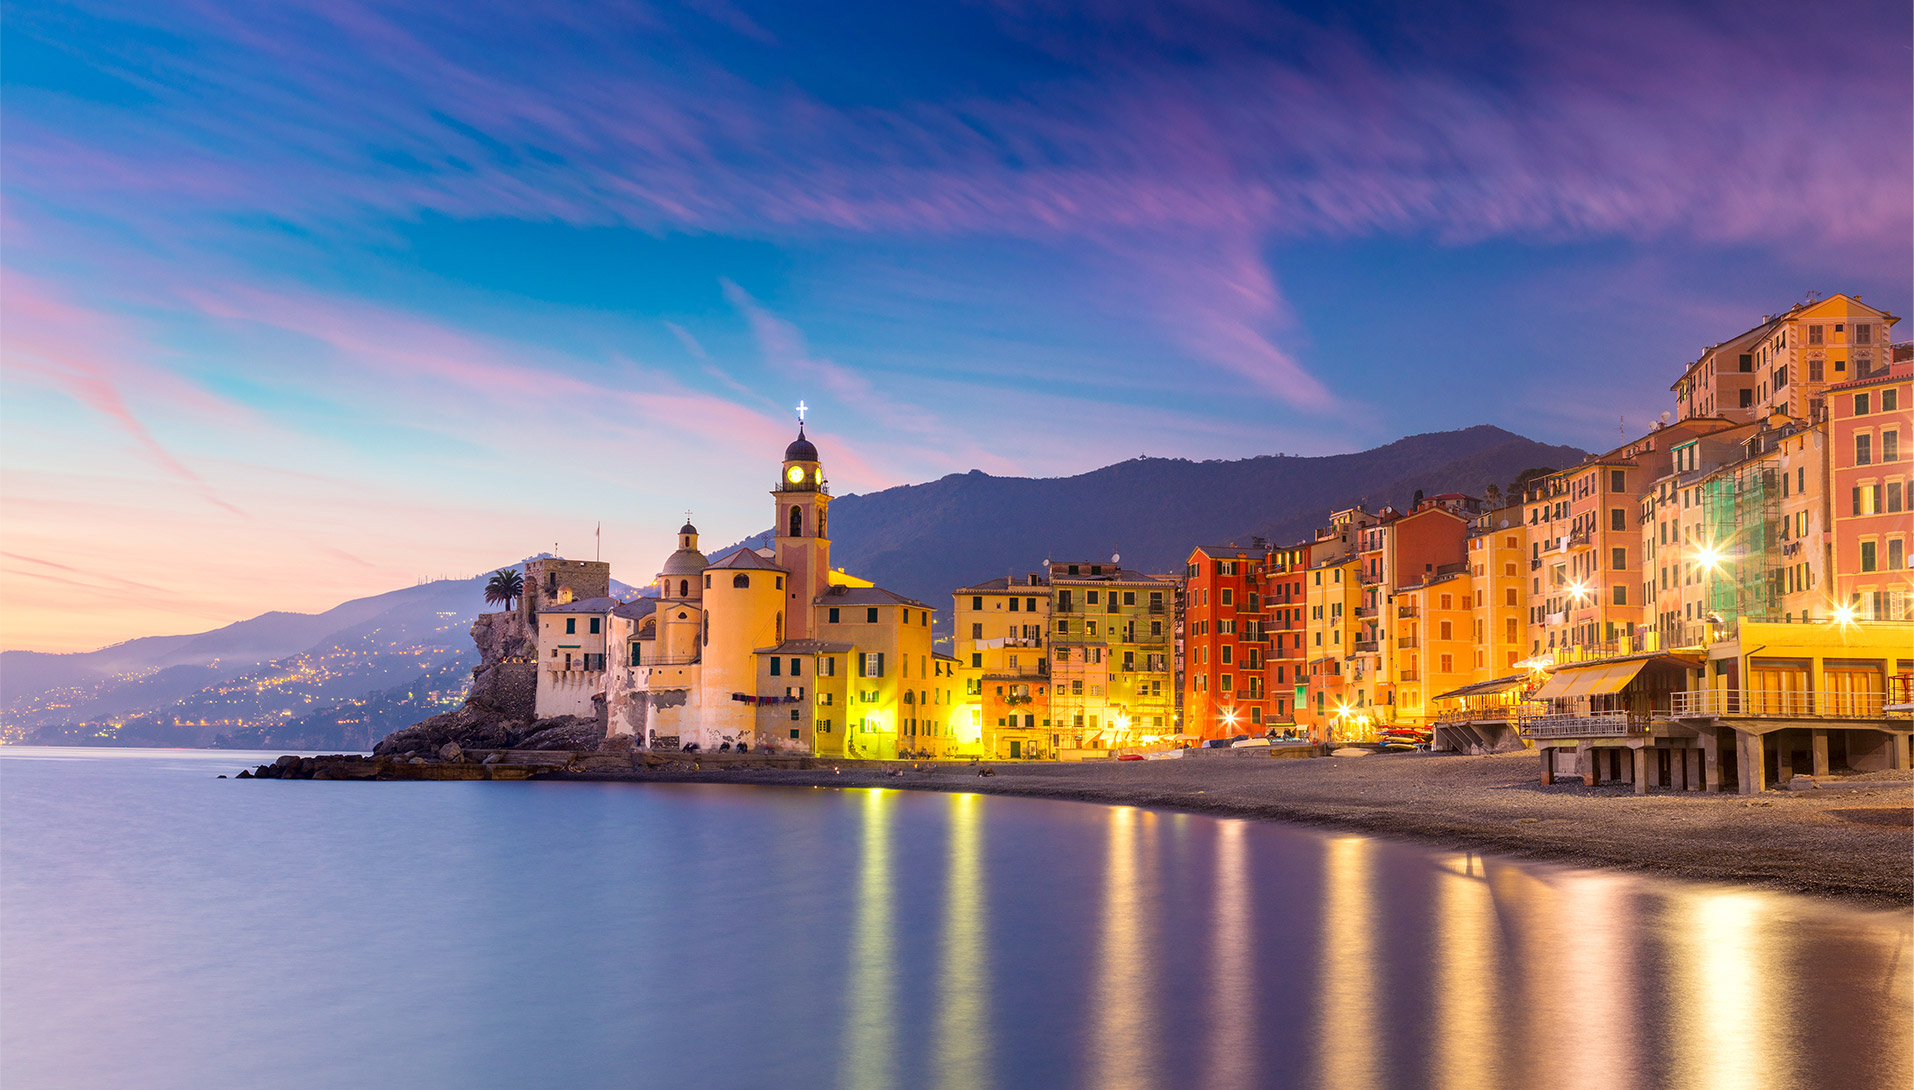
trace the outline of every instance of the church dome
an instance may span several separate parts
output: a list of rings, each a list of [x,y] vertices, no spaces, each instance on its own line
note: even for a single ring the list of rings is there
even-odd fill
[[[789,462],[797,461],[810,462],[818,462],[818,454],[814,445],[805,436],[803,426],[801,423],[799,435],[787,448],[784,455],[784,461]]]
[[[708,558],[695,548],[679,548],[668,557],[660,571],[660,576],[684,576],[701,574],[708,565]]]
[[[695,526],[688,521],[680,529],[678,533],[682,535],[696,535],[698,532]]]

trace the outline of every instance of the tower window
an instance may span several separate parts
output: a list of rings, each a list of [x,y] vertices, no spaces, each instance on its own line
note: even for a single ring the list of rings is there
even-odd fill
[[[679,585],[679,597],[689,597],[689,585],[687,580],[681,579]]]
[[[800,507],[793,505],[790,510],[788,536],[795,537],[802,536],[802,512]]]
[[[749,587],[749,576],[744,573],[740,573],[734,576],[732,584],[734,588],[744,589]]]

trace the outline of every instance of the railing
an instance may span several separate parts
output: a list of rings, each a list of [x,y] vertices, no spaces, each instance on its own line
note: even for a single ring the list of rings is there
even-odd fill
[[[1906,712],[1886,711],[1887,700],[1884,693],[1840,693],[1793,691],[1707,689],[1673,693],[1671,715],[1676,718],[1715,716],[1754,716],[1788,718],[1884,719],[1893,716],[1908,716]]]
[[[1543,563],[1541,559],[1537,558],[1532,558],[1530,561],[1530,571],[1538,570],[1542,567]]]
[[[1589,545],[1593,539],[1593,532],[1585,530],[1571,534],[1568,538],[1568,548],[1580,548]]]
[[[1375,653],[1379,652],[1379,641],[1373,640],[1356,641],[1354,646],[1356,653]]]
[[[1403,605],[1398,607],[1397,616],[1400,619],[1412,619],[1418,617],[1419,613],[1417,607],[1413,605]]]
[[[1402,649],[1417,649],[1420,645],[1419,637],[1415,635],[1408,635],[1397,638],[1397,646]]]
[[[1380,611],[1378,607],[1359,607],[1354,611],[1354,616],[1359,619],[1370,619],[1378,617]]]
[[[1436,714],[1431,721],[1439,723],[1501,722],[1515,722],[1547,714],[1547,704],[1539,702],[1523,702],[1515,704],[1499,704],[1447,709]]]
[[[1592,736],[1620,736],[1645,731],[1649,721],[1646,716],[1627,712],[1599,712],[1585,715],[1567,714],[1543,714],[1523,716],[1519,718],[1519,728],[1524,735],[1533,737]]]

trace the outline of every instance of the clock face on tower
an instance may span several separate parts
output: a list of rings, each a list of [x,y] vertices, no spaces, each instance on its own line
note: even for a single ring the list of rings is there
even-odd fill
[[[805,476],[805,470],[800,466],[793,466],[788,468],[786,475],[788,481],[794,485],[803,483]]]

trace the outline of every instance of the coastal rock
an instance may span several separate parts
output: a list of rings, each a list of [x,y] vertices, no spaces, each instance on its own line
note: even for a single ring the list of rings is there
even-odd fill
[[[452,761],[459,760],[463,755],[463,750],[456,741],[449,741],[438,749],[437,754],[441,760]]]

